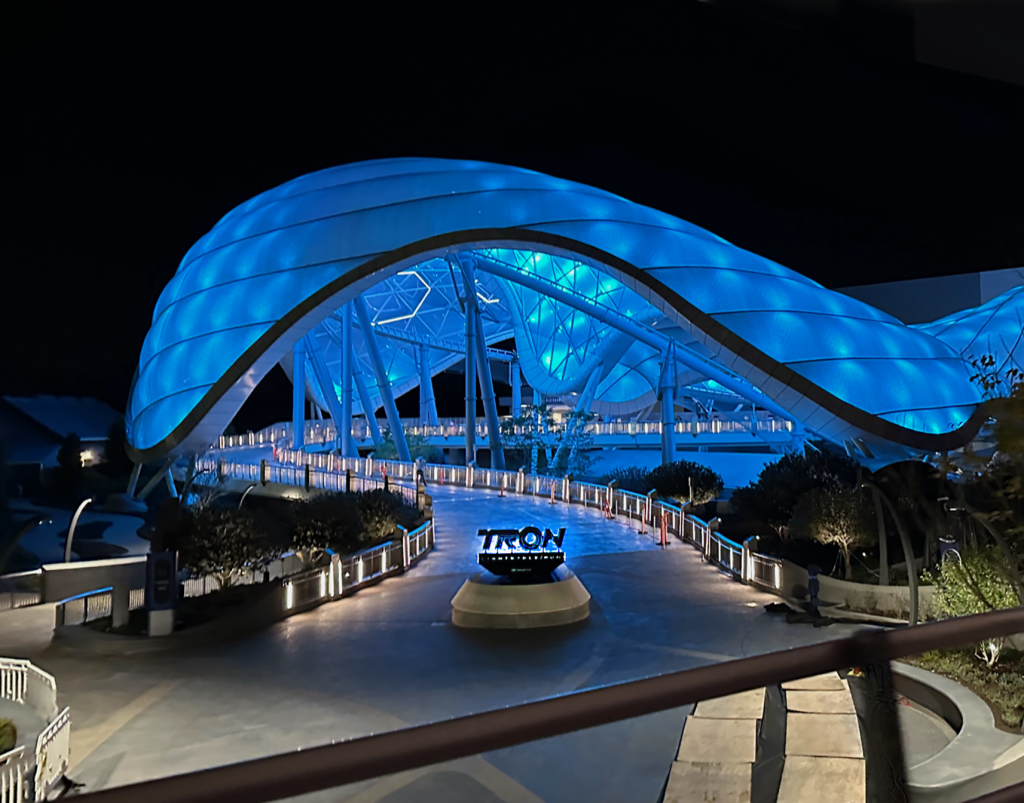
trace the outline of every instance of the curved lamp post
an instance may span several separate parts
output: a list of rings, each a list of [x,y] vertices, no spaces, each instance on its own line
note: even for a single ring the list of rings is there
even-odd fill
[[[241,497],[238,506],[238,510],[241,510],[243,504],[247,495],[256,487],[257,487],[258,483],[253,483],[246,488]]]
[[[93,502],[93,498],[87,498],[81,502],[72,519],[69,530],[65,550],[65,555],[64,562],[70,562],[71,557],[72,543],[75,530],[80,516],[86,506]]]

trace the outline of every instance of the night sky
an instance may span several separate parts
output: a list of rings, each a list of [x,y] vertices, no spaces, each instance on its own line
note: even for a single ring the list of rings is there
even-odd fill
[[[1024,88],[921,65],[906,57],[731,15],[717,7],[683,2],[668,15],[632,22],[615,17],[553,22],[528,16],[463,19],[457,24],[402,19],[403,7],[388,4],[381,19],[280,16],[247,4],[222,15],[184,15],[174,6],[108,10],[80,3],[7,29],[3,67],[3,342],[0,393],[70,393],[99,396],[122,410],[153,306],[187,248],[231,208],[257,193],[306,172],[356,160],[394,156],[458,157],[510,163],[581,181],[670,212],[831,286],[1024,265]]]

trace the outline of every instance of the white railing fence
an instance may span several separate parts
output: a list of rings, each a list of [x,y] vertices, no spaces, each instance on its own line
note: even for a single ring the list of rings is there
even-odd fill
[[[37,739],[35,753],[30,753],[21,745],[0,757],[0,803],[23,803],[28,800],[42,801],[53,785],[67,771],[70,743],[70,715],[67,707],[58,713],[56,682],[54,678],[27,660],[0,658],[0,697],[29,707],[48,724]],[[34,778],[29,774],[34,764],[35,768]]]
[[[56,603],[55,614],[56,626],[85,624],[106,617],[113,616],[113,586],[107,586],[66,598]],[[134,588],[129,590],[129,611],[140,609],[145,606],[145,588]]]
[[[69,769],[71,721],[69,708],[65,707],[39,735],[36,745],[36,763],[34,783],[36,801],[45,800],[45,793],[56,784]]]
[[[32,571],[13,573],[0,576],[0,611],[29,606],[37,604],[42,601],[42,569],[37,569]]]
[[[695,545],[707,559],[735,578],[777,591],[781,589],[781,571],[774,569],[747,570],[743,547],[711,530],[706,522],[668,501],[614,487],[543,475],[529,475],[522,471],[505,471],[487,468],[364,458],[343,458],[329,453],[313,453],[281,447],[275,450],[276,460],[286,465],[265,467],[264,472],[268,480],[338,491],[362,489],[370,483],[383,488],[383,478],[415,482],[421,471],[424,482],[497,490],[503,494],[528,494],[547,497],[553,501],[599,508],[610,518],[625,517],[639,523],[641,527],[661,528],[664,519],[666,533]],[[207,458],[209,465],[216,465],[222,476],[248,478],[255,466]],[[416,489],[409,485],[391,481],[389,488],[402,494],[412,504],[416,504]],[[770,556],[759,556],[764,564],[773,564]],[[321,430],[328,426],[316,421]]]
[[[28,799],[27,795],[29,786],[27,779],[33,764],[33,755],[25,751],[25,746],[19,746],[6,753],[0,755],[0,803],[23,803]]]
[[[284,578],[284,606],[286,610],[296,610],[345,595],[382,578],[403,572],[423,557],[434,545],[434,520],[429,520],[413,530],[402,534],[401,538],[371,547],[346,556],[334,555],[330,565],[295,573]]]
[[[731,413],[723,412],[707,417],[694,414],[681,415],[673,426],[677,433],[695,435],[708,434],[793,432],[793,421],[778,418],[766,413]],[[283,445],[291,440],[292,424],[287,422],[274,425],[259,431],[221,437],[215,445],[216,450],[267,445]],[[591,421],[586,426],[584,431],[594,436],[625,435],[631,437],[662,434],[662,421],[620,421]],[[419,419],[402,419],[403,429],[409,434],[427,437],[456,439],[466,437],[466,423],[464,418],[448,418],[436,425],[426,425]],[[304,422],[303,443],[324,445],[337,443],[338,432],[331,421],[312,420]],[[358,441],[370,440],[370,427],[365,418],[353,418],[352,435]],[[485,438],[489,435],[486,422],[478,421],[476,425],[476,437]],[[565,424],[556,422],[551,431],[555,435],[563,431]],[[385,429],[389,426],[387,421],[378,419],[378,428]]]

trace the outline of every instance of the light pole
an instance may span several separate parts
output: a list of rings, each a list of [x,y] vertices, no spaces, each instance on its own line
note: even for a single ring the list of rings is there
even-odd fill
[[[64,562],[70,562],[71,558],[71,554],[73,537],[79,518],[85,507],[94,501],[92,498],[86,498],[79,505],[72,519],[68,533],[65,549],[65,555]]]
[[[253,483],[246,488],[241,497],[239,502],[238,509],[240,511],[247,495],[256,487],[257,487],[258,483]]]

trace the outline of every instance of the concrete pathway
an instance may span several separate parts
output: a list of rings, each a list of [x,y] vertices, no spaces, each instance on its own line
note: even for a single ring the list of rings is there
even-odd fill
[[[832,803],[864,803],[866,794],[865,762],[859,723],[848,685],[835,672],[784,683],[782,687],[786,694],[787,715],[785,759],[777,803],[816,803],[823,800]]]
[[[61,705],[72,706],[72,776],[92,790],[229,763],[504,706],[592,687],[850,635],[857,628],[839,625],[825,629],[791,626],[762,612],[772,597],[731,580],[703,562],[695,549],[677,542],[664,550],[629,523],[605,520],[599,513],[525,497],[498,498],[496,494],[434,485],[438,548],[407,574],[233,642],[201,650],[106,659],[73,655],[24,643],[9,645],[0,631],[0,654],[31,657],[57,678]],[[677,750],[687,709],[665,712],[303,798],[312,801],[575,801],[658,801]],[[468,574],[475,571],[479,527],[565,526],[567,562],[594,596],[589,621],[549,631],[499,632],[463,631],[450,625],[450,601]]]
[[[704,803],[708,801],[729,801],[737,803],[750,803],[752,768],[756,760],[759,725],[764,713],[765,689],[754,690],[698,703],[686,722],[676,761],[672,764],[663,803]]]

